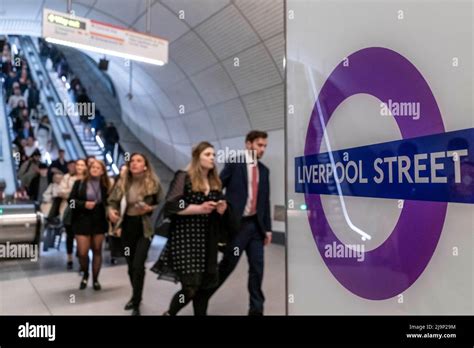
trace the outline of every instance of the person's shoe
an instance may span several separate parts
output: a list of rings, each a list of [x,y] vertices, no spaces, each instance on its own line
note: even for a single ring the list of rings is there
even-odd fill
[[[130,299],[126,304],[124,308],[124,310],[130,310],[134,308],[134,306],[132,300]]]
[[[249,310],[248,315],[249,316],[263,316],[263,312],[253,310]]]
[[[170,315],[169,311],[164,312],[162,315],[165,316],[170,316]]]
[[[68,261],[67,264],[67,270],[72,270],[73,268],[73,261]]]
[[[131,315],[134,316],[141,316],[140,309],[137,307],[135,307],[135,309],[134,307]]]
[[[83,276],[83,277],[80,284],[80,290],[84,290],[87,286],[88,280],[88,276],[84,275],[86,276]]]
[[[97,291],[101,290],[101,286],[99,282],[98,281],[94,281],[93,284],[93,288],[96,292]]]

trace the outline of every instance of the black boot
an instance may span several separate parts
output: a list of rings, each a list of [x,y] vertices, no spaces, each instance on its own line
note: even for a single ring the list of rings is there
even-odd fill
[[[131,298],[126,304],[124,308],[124,310],[130,310],[134,308],[133,302]]]
[[[83,277],[80,284],[80,290],[84,290],[87,286],[88,281],[88,277],[89,277],[88,273],[84,273]]]
[[[101,290],[101,286],[99,282],[96,279],[93,283],[93,288],[96,292],[97,291]]]

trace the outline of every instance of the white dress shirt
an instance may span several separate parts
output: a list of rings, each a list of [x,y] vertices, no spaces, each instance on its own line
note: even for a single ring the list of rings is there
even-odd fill
[[[259,179],[258,162],[256,158],[256,157],[251,156],[251,154],[247,152],[245,154],[247,170],[247,178],[248,192],[247,201],[244,210],[243,216],[250,216],[251,210],[251,204],[253,196],[252,187],[252,171],[254,166],[257,166],[257,184],[258,186]]]

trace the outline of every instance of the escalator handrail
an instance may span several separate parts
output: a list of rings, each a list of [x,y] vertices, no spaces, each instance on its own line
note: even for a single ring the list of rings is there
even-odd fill
[[[13,155],[12,157],[8,156],[4,156],[4,160],[6,161],[10,160],[11,162],[12,171],[12,175],[14,186],[15,193],[18,189],[17,171],[16,167],[16,163],[13,162]],[[4,105],[2,106],[5,118],[5,122],[8,122],[8,116],[6,108],[6,91],[2,82],[1,84],[1,90],[0,103]],[[13,144],[13,140],[11,136],[10,131],[7,130],[5,133],[7,134],[8,142],[9,144]],[[10,152],[11,153],[12,153],[11,148],[9,148]],[[4,151],[5,149],[1,150]]]

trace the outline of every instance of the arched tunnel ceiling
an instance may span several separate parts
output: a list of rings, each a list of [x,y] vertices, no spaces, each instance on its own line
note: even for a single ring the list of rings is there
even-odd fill
[[[210,140],[220,148],[235,143],[235,138],[241,138],[249,129],[275,130],[284,128],[284,73],[283,66],[284,44],[283,0],[153,0],[151,6],[151,33],[169,39],[169,63],[162,67],[133,62],[133,100],[125,99],[129,86],[129,68],[121,58],[110,58],[109,73],[115,83],[121,102],[124,121],[144,144],[172,168],[178,168],[188,159],[190,146],[201,140]],[[98,20],[145,32],[146,0],[73,0],[73,9],[76,15]],[[4,1],[0,2],[0,33],[40,35],[42,7],[66,12],[67,0],[30,0]],[[184,115],[179,112],[180,105],[184,105]],[[88,53],[97,60],[98,55]],[[178,17],[184,13],[184,20]]]

